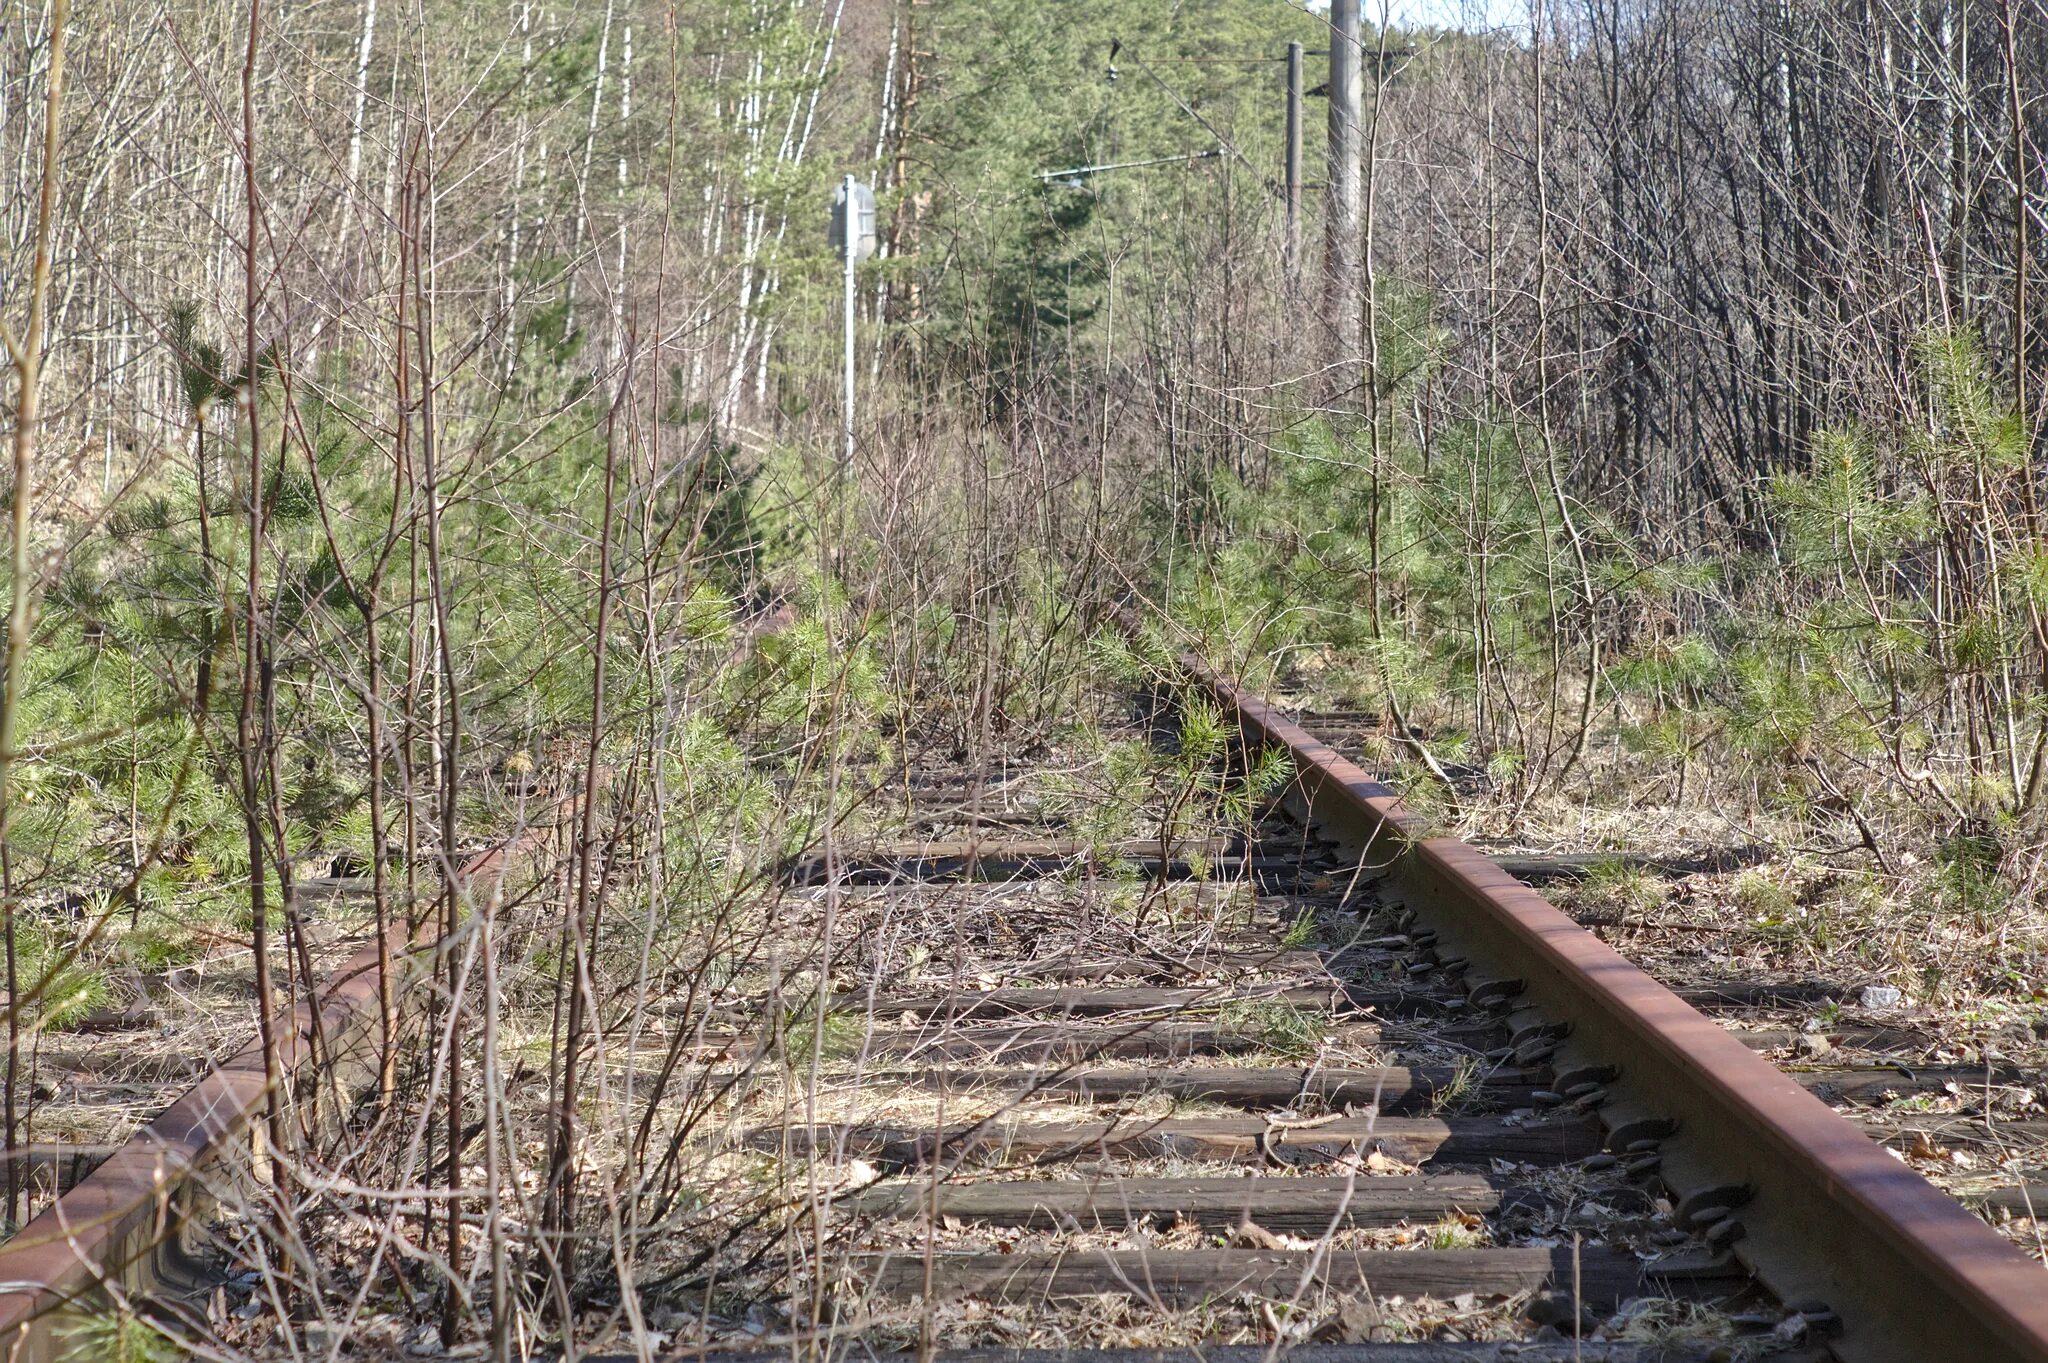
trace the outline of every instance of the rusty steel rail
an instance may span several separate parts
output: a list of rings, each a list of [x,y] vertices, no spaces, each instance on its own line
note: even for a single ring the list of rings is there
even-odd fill
[[[69,1356],[66,1331],[111,1305],[205,1278],[189,1255],[186,1232],[203,1214],[210,1198],[202,1176],[211,1168],[249,1160],[265,1104],[266,1075],[260,1040],[253,1040],[202,1078],[0,1247],[0,1357],[11,1363],[40,1363]],[[417,938],[401,915],[379,939],[373,937],[323,982],[315,1001],[300,1000],[276,1039],[281,1084],[318,1083],[315,1102],[351,1101],[378,1078],[381,1033],[378,976],[380,958],[390,961],[393,1000],[403,1016],[408,994],[431,970],[436,944],[423,932]],[[468,893],[497,893],[510,857],[534,845],[549,826],[537,824],[470,857],[456,872]]]
[[[115,1303],[144,1298],[177,1284],[205,1286],[211,1276],[189,1253],[186,1230],[200,1218],[209,1199],[201,1176],[209,1169],[249,1159],[267,1088],[260,1042],[253,1040],[195,1084],[113,1152],[107,1159],[0,1246],[0,1363],[53,1363],[72,1354],[65,1332]],[[401,1014],[415,986],[431,971],[437,944],[401,918],[358,950],[321,985],[315,1001],[301,1000],[277,1038],[281,1084],[317,1083],[316,1098],[353,1100],[378,1077],[380,1032],[379,959],[390,962],[394,1004]],[[499,893],[511,858],[538,846],[556,824],[530,820],[519,832],[471,856],[455,873],[468,896]],[[729,664],[793,622],[793,607],[778,599],[744,623],[724,660]],[[553,801],[555,811],[573,809],[575,794]]]
[[[1395,794],[1262,700],[1190,656],[1179,665],[1236,723],[1249,744],[1285,749],[1295,766],[1287,801],[1327,834],[1353,846],[1439,937],[1444,957],[1465,956],[1473,990],[1508,995],[1572,1026],[1555,1063],[1561,1074],[1578,1065],[1604,1080],[1611,1096],[1601,1112],[1613,1132],[1663,1132],[1661,1174],[1681,1208],[1737,1205],[1743,1235],[1732,1251],[1782,1301],[1832,1310],[1843,1328],[1830,1347],[1845,1363],[2048,1362],[2048,1269],[2034,1262],[1834,1111],[1468,844],[1432,832]]]

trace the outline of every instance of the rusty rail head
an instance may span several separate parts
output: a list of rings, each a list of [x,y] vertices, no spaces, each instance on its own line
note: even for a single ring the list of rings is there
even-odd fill
[[[69,1356],[61,1330],[114,1300],[146,1293],[183,1275],[182,1231],[201,1172],[247,1151],[240,1143],[258,1126],[267,1089],[261,1042],[254,1039],[186,1091],[0,1247],[0,1346],[8,1363],[32,1363]],[[380,959],[391,962],[394,998],[401,1000],[430,967],[435,946],[400,918],[364,945],[323,982],[315,1001],[300,1000],[276,1040],[280,1081],[291,1086],[319,1066],[323,1083],[352,1094],[374,1079],[378,1069]],[[547,826],[534,824],[472,855],[457,870],[457,879],[472,892],[500,881],[511,856],[537,843]]]
[[[196,1174],[235,1155],[260,1114],[265,1094],[265,1070],[259,1042],[253,1041],[194,1085],[0,1247],[0,1356],[7,1363],[41,1363],[67,1356],[59,1326],[93,1312],[115,1297],[140,1295],[180,1274],[183,1203],[197,1190]],[[413,936],[402,919],[357,951],[320,987],[316,1004],[301,1000],[278,1038],[280,1079],[293,1084],[318,1062],[329,1069],[323,1079],[353,1092],[375,1078],[379,1006],[377,978],[380,956],[393,963],[395,997],[401,999],[430,965],[433,943]],[[554,825],[530,821],[522,830],[475,853],[455,871],[472,897],[487,883],[501,880],[511,857],[538,844]],[[795,621],[794,606],[777,597],[740,624],[724,661],[729,665]],[[573,807],[573,794],[549,802],[558,811]],[[322,1036],[328,1056],[313,1055],[314,1036]],[[315,1005],[322,1027],[312,1028]]]
[[[1751,1194],[1738,1215],[1750,1233],[1734,1247],[1737,1255],[1782,1300],[1819,1299],[1840,1315],[1846,1329],[1831,1349],[1849,1363],[2048,1362],[2048,1269],[2034,1262],[1807,1091],[1467,844],[1431,832],[1386,788],[1262,700],[1190,657],[1181,658],[1185,671],[1236,719],[1248,742],[1287,749],[1297,769],[1290,797],[1306,815],[1366,854],[1475,968],[1522,982],[1526,997],[1575,1026],[1569,1045],[1575,1055],[1621,1066],[1608,1114],[1676,1118],[1679,1130],[1664,1143],[1662,1175],[1677,1193],[1740,1185]]]
[[[261,1114],[267,1084],[260,1044],[253,1041],[200,1080],[0,1247],[0,1344],[11,1363],[27,1363],[64,1356],[60,1326],[118,1296],[145,1291],[167,1275],[166,1263],[179,1257],[181,1204],[194,1189],[195,1175],[233,1152]],[[373,1069],[379,1007],[377,977],[380,944],[374,940],[356,952],[327,982],[318,998],[322,1035],[337,1062]],[[277,1038],[280,1072],[288,1081],[311,1064],[313,1030],[312,1005],[302,1000]],[[403,984],[418,973],[420,957],[402,921],[391,926],[383,941]]]

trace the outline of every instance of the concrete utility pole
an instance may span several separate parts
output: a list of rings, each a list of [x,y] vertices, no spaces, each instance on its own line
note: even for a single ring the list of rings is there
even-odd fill
[[[1349,386],[1361,351],[1361,167],[1363,107],[1360,0],[1330,0],[1328,180],[1326,226],[1324,313],[1339,390]]]
[[[860,234],[855,224],[858,220],[858,181],[849,173],[843,178],[842,193],[849,221],[843,240],[843,420],[844,472],[851,473],[855,456],[856,342],[856,269],[859,258]]]
[[[1284,263],[1286,280],[1290,293],[1298,287],[1300,264],[1302,190],[1301,166],[1303,143],[1302,119],[1303,97],[1303,45],[1298,42],[1289,42],[1286,56],[1285,209],[1286,230]]]
[[[828,237],[829,243],[840,250],[843,269],[843,343],[842,478],[851,472],[855,452],[856,344],[856,265],[874,254],[877,245],[875,201],[873,191],[850,174],[845,176],[833,202]]]

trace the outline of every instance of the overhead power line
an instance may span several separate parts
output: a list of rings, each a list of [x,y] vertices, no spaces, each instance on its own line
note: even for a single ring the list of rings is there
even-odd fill
[[[1034,177],[1043,180],[1056,180],[1064,177],[1077,179],[1082,176],[1113,170],[1169,164],[1216,158],[1224,154],[1224,148],[1219,146],[1203,150],[1138,160],[1090,165],[1036,172]]]

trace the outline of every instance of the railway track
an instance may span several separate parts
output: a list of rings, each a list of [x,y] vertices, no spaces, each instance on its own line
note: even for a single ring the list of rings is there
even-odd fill
[[[1430,835],[1383,786],[1272,707],[1185,659],[1192,690],[1222,709],[1250,752],[1284,749],[1293,772],[1281,794],[1248,813],[1117,840],[1090,835],[1068,753],[1017,754],[998,768],[927,763],[878,787],[894,832],[825,847],[783,868],[791,933],[846,941],[823,1013],[793,1012],[777,1045],[802,1054],[787,1083],[735,1112],[725,1138],[793,1190],[789,1232],[703,1296],[687,1357],[939,1353],[1026,1363],[1296,1358],[1306,1363],[1461,1360],[2048,1359],[2044,1271],[1821,1101],[1949,1078],[1846,1065],[1786,1075],[1700,1010],[1770,1003],[1775,989],[1704,988],[1682,998],[1625,961],[1473,848]],[[53,1357],[52,1313],[95,1294],[95,1273],[146,1293],[164,1264],[163,1189],[232,1152],[239,1126],[186,1115],[187,1144],[123,1151],[0,1251],[0,1323],[23,1357]],[[337,986],[333,1032],[362,1013],[360,975]],[[121,1233],[77,1238],[82,1214]]]

